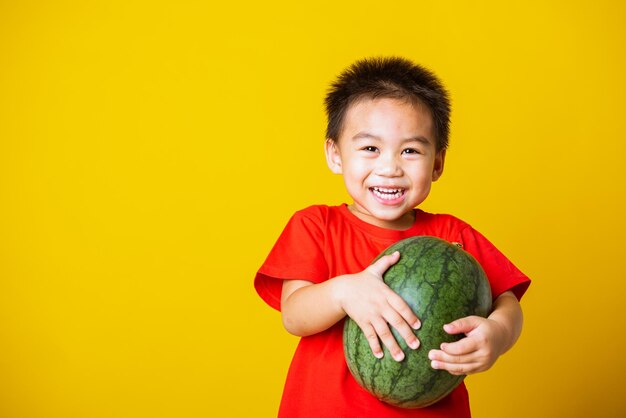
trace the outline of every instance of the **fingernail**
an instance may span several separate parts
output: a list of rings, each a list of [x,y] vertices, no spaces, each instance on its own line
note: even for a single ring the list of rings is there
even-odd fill
[[[404,358],[405,357],[403,352],[401,350],[399,353],[394,356],[394,359],[399,362],[403,360]]]
[[[413,329],[417,330],[421,328],[421,323],[419,320],[415,322],[412,327],[413,327]]]
[[[377,352],[373,353],[375,357],[379,359],[383,358],[383,352],[381,351],[382,352]]]
[[[431,362],[431,367],[434,369],[438,369],[439,367],[439,366],[438,362],[434,361]]]
[[[412,349],[417,349],[419,346],[420,345],[419,340],[414,340],[410,342],[409,345]]]

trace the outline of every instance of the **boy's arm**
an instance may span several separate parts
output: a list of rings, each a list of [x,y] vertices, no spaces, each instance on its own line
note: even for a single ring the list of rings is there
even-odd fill
[[[494,303],[494,309],[488,318],[473,316],[462,318],[444,326],[444,330],[450,334],[466,334],[466,337],[454,343],[445,343],[441,345],[441,350],[431,350],[429,356],[433,368],[446,370],[455,375],[471,374],[487,370],[494,364],[498,357],[510,349],[515,343],[521,334],[523,319],[521,307],[516,297],[510,290],[500,295]]]
[[[386,346],[395,360],[400,361],[405,357],[388,326],[393,326],[400,334],[411,348],[418,348],[419,342],[411,329],[419,329],[420,324],[418,319],[404,300],[389,288],[382,280],[383,273],[399,260],[399,252],[381,258],[360,273],[335,277],[319,284],[301,280],[286,280],[283,284],[281,307],[283,323],[288,332],[300,336],[311,335],[328,329],[347,315],[357,322],[367,338],[374,355],[379,358],[383,356],[380,341]]]

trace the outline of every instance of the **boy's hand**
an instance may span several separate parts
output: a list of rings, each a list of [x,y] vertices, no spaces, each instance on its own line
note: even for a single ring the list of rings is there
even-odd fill
[[[474,316],[469,316],[444,325],[444,330],[450,334],[458,334],[465,333],[466,337],[454,343],[443,343],[440,350],[430,350],[429,355],[433,369],[445,370],[454,375],[466,375],[481,372],[489,369],[506,349],[507,331],[501,324],[491,319]]]
[[[470,316],[462,318],[444,326],[445,331],[450,334],[458,334],[465,333],[467,337],[453,343],[445,343],[440,346],[441,350],[430,350],[429,356],[432,368],[446,370],[455,375],[471,374],[487,370],[494,364],[498,357],[506,352],[515,344],[521,333],[523,322],[523,314],[517,298],[512,291],[505,291],[495,300],[492,313],[486,318],[475,316]]]
[[[419,329],[420,325],[419,320],[405,301],[388,287],[383,281],[383,275],[387,269],[399,260],[400,254],[396,251],[395,253],[382,257],[363,271],[356,274],[341,276],[336,296],[344,312],[355,321],[364,333],[368,341],[373,354],[378,358],[382,358],[383,354],[380,341],[385,345],[395,360],[400,361],[404,359],[404,354],[394,337],[390,329],[390,325],[398,331],[409,347],[415,349],[419,347],[419,342],[412,329]]]

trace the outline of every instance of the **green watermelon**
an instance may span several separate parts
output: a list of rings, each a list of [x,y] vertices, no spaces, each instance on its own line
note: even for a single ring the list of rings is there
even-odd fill
[[[432,369],[427,353],[432,349],[439,349],[441,343],[458,341],[464,335],[449,335],[443,329],[443,325],[465,316],[474,315],[485,317],[490,313],[492,300],[489,283],[481,266],[471,255],[456,245],[435,237],[427,236],[416,236],[397,242],[382,252],[377,258],[399,251],[401,255],[400,260],[383,274],[385,283],[405,300],[421,321],[421,329],[414,331],[421,343],[418,349],[412,350],[394,328],[393,333],[405,355],[404,361],[396,362],[385,347],[383,359],[377,359],[373,354],[363,333],[356,323],[348,317],[345,322],[343,337],[345,359],[351,372],[360,385],[380,400],[400,407],[417,408],[428,406],[448,395],[465,377],[455,376],[446,371]]]

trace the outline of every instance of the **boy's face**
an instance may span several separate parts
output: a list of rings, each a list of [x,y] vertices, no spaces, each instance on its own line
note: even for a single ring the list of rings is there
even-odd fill
[[[342,174],[348,191],[354,202],[349,208],[358,217],[371,224],[391,229],[408,229],[414,221],[413,208],[423,202],[429,194],[431,183],[440,177],[443,170],[445,151],[436,151],[434,131],[430,110],[424,105],[397,99],[382,98],[362,100],[352,105],[346,113],[341,135],[337,142],[326,141],[326,156],[329,167],[335,174]]]

